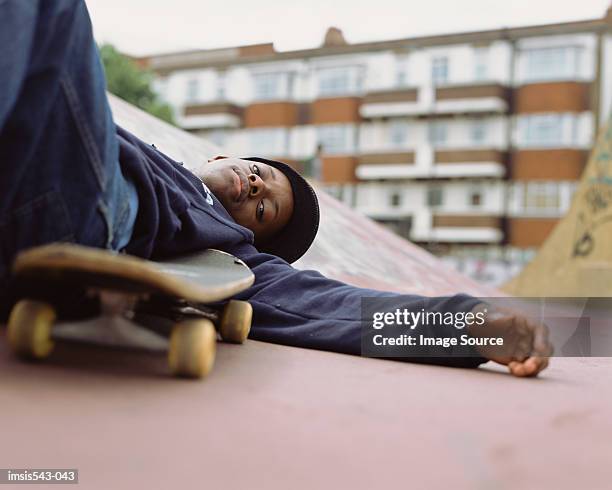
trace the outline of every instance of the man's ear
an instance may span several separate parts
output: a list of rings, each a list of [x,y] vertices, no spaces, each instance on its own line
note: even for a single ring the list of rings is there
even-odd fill
[[[209,163],[216,160],[224,159],[228,158],[230,158],[224,155],[218,155],[212,158],[209,158],[208,161]]]

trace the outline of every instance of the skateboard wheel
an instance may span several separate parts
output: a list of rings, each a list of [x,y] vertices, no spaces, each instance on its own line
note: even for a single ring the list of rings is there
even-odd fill
[[[169,346],[168,361],[171,372],[176,376],[199,378],[205,377],[210,371],[214,363],[216,347],[216,331],[211,321],[207,319],[185,320],[174,325],[171,333]]]
[[[224,341],[235,343],[243,343],[247,338],[250,331],[252,318],[252,307],[248,302],[236,300],[230,300],[225,306],[222,315],[219,328],[221,336]]]
[[[13,352],[20,357],[30,359],[44,359],[52,352],[54,346],[51,336],[51,330],[56,317],[56,313],[53,307],[47,303],[30,300],[21,300],[13,307],[9,319],[7,333],[8,342]]]

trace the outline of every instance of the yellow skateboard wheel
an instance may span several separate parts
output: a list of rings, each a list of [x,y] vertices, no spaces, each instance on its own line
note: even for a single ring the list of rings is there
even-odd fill
[[[52,326],[56,318],[56,313],[53,307],[47,303],[27,299],[19,301],[13,308],[9,318],[7,333],[8,342],[13,352],[20,357],[30,359],[44,359],[52,352],[54,346],[51,336]]]
[[[216,348],[216,331],[211,321],[206,319],[198,319],[196,320],[185,320],[174,325],[170,338],[168,360],[170,371],[176,376],[195,378],[204,378],[211,370],[214,363]]]
[[[229,342],[242,344],[247,338],[250,331],[252,319],[252,307],[248,302],[235,300],[230,300],[224,308],[220,323],[220,333],[223,340]]]

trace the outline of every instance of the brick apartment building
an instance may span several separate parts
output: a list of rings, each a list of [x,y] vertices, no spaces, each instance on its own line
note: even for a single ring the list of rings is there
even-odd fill
[[[597,131],[612,109],[612,5],[603,18],[565,23],[349,44],[337,28],[330,28],[320,48],[277,53],[272,43],[155,55],[137,60],[155,73],[155,89],[174,109],[179,126],[221,145],[232,155],[259,155],[285,160],[310,173],[315,168],[323,186],[344,202],[464,268],[484,260],[511,265],[514,271],[532,255],[567,209]]]

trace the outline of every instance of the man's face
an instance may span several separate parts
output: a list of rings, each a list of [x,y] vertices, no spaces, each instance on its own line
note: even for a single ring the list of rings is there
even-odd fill
[[[253,231],[258,244],[263,244],[281,230],[288,222],[293,212],[293,195],[290,183],[286,176],[278,170],[266,164],[230,157],[217,157],[201,168],[199,176],[221,202],[228,212],[237,223]]]

